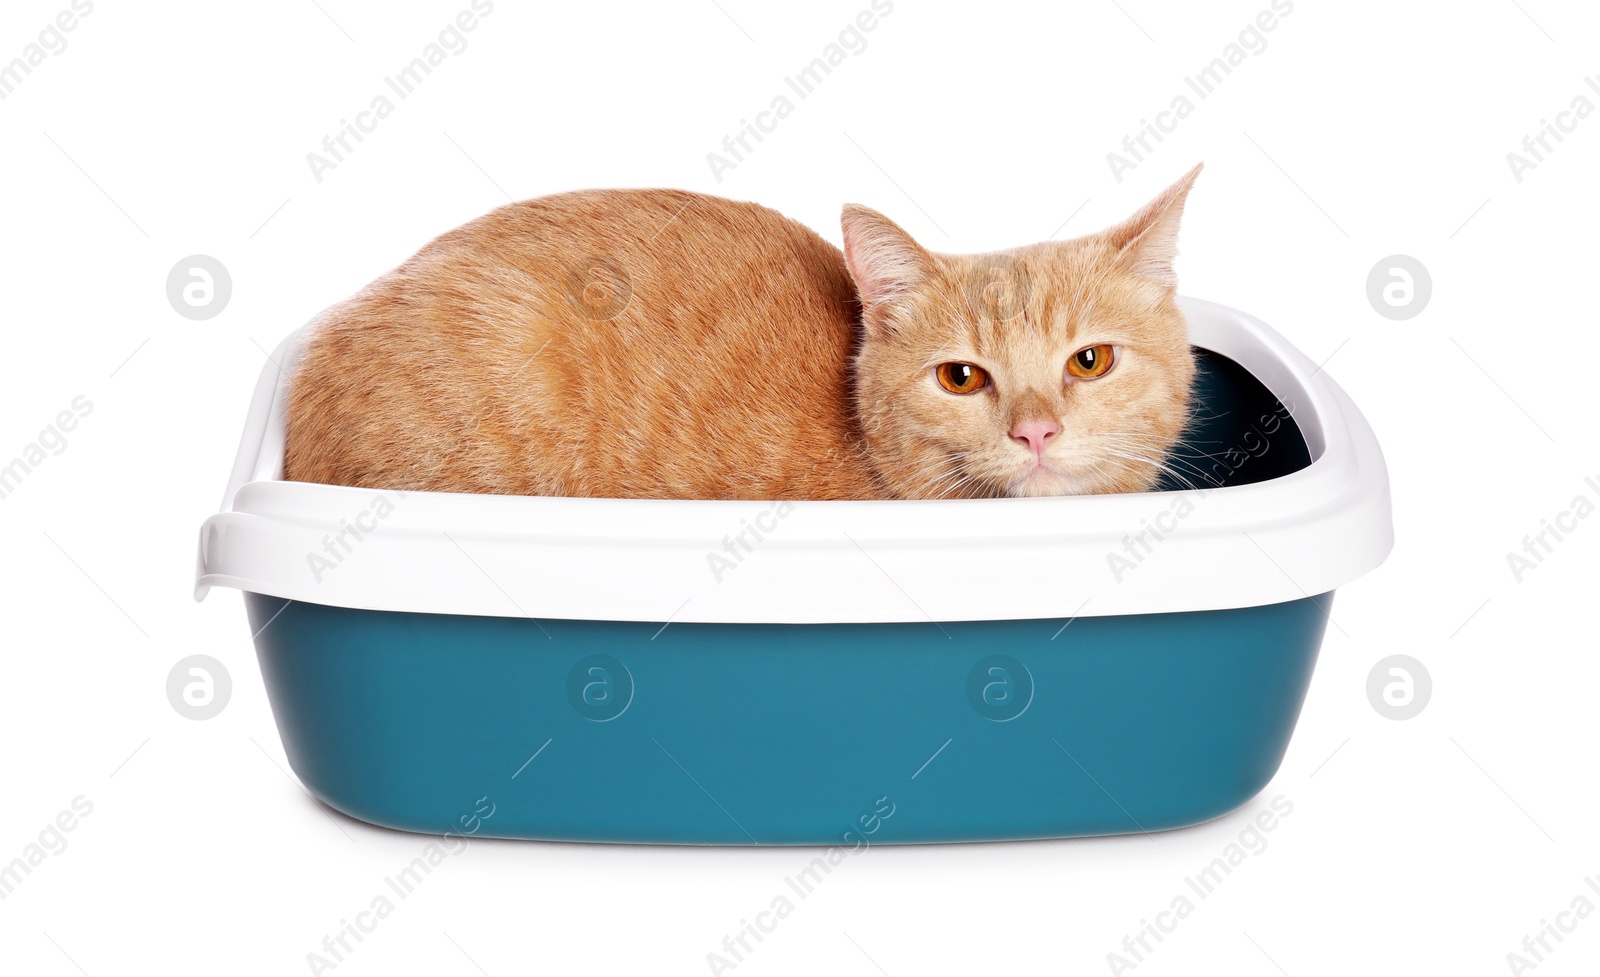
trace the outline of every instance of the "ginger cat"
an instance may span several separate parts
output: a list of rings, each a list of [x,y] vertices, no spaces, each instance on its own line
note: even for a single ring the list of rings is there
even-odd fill
[[[1095,235],[977,255],[932,254],[885,216],[855,204],[843,209],[844,253],[807,228],[759,205],[670,190],[601,190],[563,194],[505,206],[442,236],[318,321],[290,383],[285,478],[386,489],[538,495],[680,499],[935,499],[1142,491],[1153,486],[1186,422],[1194,366],[1171,269],[1181,212],[1198,166],[1129,219]]]

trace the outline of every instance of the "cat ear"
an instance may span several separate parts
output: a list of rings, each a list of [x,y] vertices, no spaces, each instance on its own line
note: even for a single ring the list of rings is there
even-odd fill
[[[1126,221],[1104,232],[1119,255],[1119,259],[1128,271],[1169,287],[1175,287],[1177,283],[1172,264],[1177,252],[1177,233],[1186,198],[1203,166],[1199,164]]]
[[[844,255],[848,270],[856,284],[865,310],[889,303],[913,290],[928,277],[932,267],[932,257],[903,229],[875,210],[856,204],[845,204],[841,216],[844,244]]]

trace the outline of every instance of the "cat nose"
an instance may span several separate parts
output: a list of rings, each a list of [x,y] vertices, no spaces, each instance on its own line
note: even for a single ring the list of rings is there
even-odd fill
[[[1059,425],[1054,420],[1030,420],[1013,425],[1009,437],[1030,449],[1036,459],[1042,459],[1042,454],[1048,441],[1060,433]]]

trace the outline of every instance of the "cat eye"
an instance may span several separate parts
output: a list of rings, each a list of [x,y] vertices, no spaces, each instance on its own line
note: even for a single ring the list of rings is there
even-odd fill
[[[957,394],[972,394],[989,385],[989,375],[981,368],[969,363],[952,362],[938,365],[935,370],[935,377],[944,390]]]
[[[1115,347],[1110,344],[1100,344],[1080,350],[1069,358],[1066,369],[1070,377],[1085,380],[1098,378],[1105,375],[1113,366],[1116,358]]]

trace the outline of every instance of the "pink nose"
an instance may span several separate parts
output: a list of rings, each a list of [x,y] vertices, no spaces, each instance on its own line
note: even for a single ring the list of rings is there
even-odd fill
[[[1059,424],[1051,420],[1032,420],[1016,424],[1010,431],[1010,438],[1026,446],[1034,455],[1036,459],[1040,459],[1048,441],[1060,433]]]

